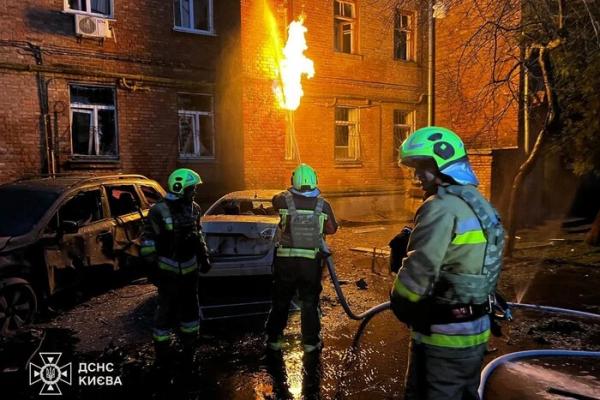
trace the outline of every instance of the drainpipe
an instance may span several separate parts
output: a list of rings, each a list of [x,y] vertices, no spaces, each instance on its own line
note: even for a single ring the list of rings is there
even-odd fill
[[[524,70],[523,107],[523,134],[524,138],[523,145],[525,155],[529,154],[530,140],[529,113],[529,76],[528,65],[527,65],[531,52],[530,48],[527,46],[525,53],[525,58],[526,62],[525,65]]]
[[[434,44],[435,36],[433,12],[433,0],[428,0],[427,10],[428,16],[428,97],[428,125],[431,126],[435,124],[434,113],[434,53],[435,49]]]

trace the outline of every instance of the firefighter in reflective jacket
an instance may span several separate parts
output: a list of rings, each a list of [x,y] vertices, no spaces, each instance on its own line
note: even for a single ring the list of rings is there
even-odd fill
[[[164,199],[152,206],[146,221],[141,251],[141,255],[152,260],[154,281],[158,289],[158,304],[154,318],[153,337],[158,365],[164,361],[169,352],[172,325],[177,322],[186,362],[192,362],[193,358],[195,341],[199,331],[200,316],[198,297],[198,272],[208,272],[210,265],[207,248],[201,230],[199,222],[201,213],[197,204],[193,202],[196,186],[202,183],[200,176],[194,171],[187,169],[177,169],[168,178],[168,192]]]
[[[490,333],[489,304],[494,292],[501,268],[504,232],[496,211],[477,190],[478,182],[469,164],[463,143],[457,135],[448,129],[436,127],[426,127],[416,131],[403,142],[400,149],[400,162],[413,169],[426,194],[426,200],[416,213],[414,229],[409,238],[407,254],[397,275],[391,293],[392,309],[398,318],[410,326],[412,336],[406,381],[405,398],[424,400],[455,400],[478,399],[479,374]]]
[[[301,164],[293,171],[291,179],[292,187],[273,197],[273,204],[281,216],[280,228],[281,238],[276,253],[274,268],[274,280],[272,306],[266,326],[267,348],[274,351],[281,350],[283,332],[287,324],[289,309],[293,295],[298,290],[301,307],[301,326],[304,351],[308,353],[321,349],[319,300],[321,289],[322,261],[318,255],[325,234],[334,234],[338,227],[330,204],[319,195],[320,191],[317,187],[317,177],[315,171],[309,165]]]

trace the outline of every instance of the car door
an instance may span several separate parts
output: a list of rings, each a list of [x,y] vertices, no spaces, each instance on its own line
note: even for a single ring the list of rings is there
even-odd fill
[[[139,242],[143,229],[143,215],[142,204],[138,193],[134,184],[116,184],[104,186],[109,209],[114,223],[113,230],[114,234],[113,241],[114,251],[119,255],[139,256]]]
[[[108,216],[102,200],[102,191],[100,187],[93,187],[79,191],[67,196],[44,231],[44,250],[50,285],[50,294],[62,287],[68,286],[78,280],[85,267],[105,265],[115,266],[112,242],[112,223]]]

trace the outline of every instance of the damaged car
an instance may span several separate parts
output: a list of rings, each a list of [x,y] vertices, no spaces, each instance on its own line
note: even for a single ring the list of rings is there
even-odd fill
[[[101,267],[118,270],[139,257],[139,241],[143,228],[143,219],[147,214],[150,207],[165,195],[164,189],[156,182],[140,175],[73,176],[73,175],[27,179],[0,185],[0,335],[9,335],[32,321],[39,305],[59,291],[79,283],[84,273],[90,268]]]

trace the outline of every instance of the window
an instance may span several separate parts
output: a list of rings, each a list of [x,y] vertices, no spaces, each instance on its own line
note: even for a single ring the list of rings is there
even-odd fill
[[[214,33],[213,22],[213,0],[174,0],[174,20],[175,28],[188,31],[197,32]]]
[[[414,28],[414,13],[407,12],[399,10],[396,10],[395,14],[394,33],[394,58],[398,60],[409,61],[415,61],[415,56],[414,43],[415,39]]]
[[[72,85],[70,89],[71,103],[71,120],[72,154],[78,156],[91,156],[118,157],[118,145],[116,123],[114,89],[107,87],[91,87]]]
[[[64,4],[65,10],[93,14],[97,14],[110,17],[113,15],[113,0],[64,0]]]
[[[143,193],[149,206],[153,205],[162,199],[162,195],[155,189],[153,187],[147,186],[141,186],[142,193]]]
[[[347,53],[354,53],[354,47],[356,23],[355,4],[352,2],[334,0],[334,47],[336,51]]]
[[[69,221],[76,222],[78,226],[83,226],[96,221],[103,219],[102,198],[100,190],[92,190],[79,193],[69,200],[60,208],[58,213],[60,224],[64,221]]]
[[[397,161],[399,158],[398,150],[403,141],[413,132],[414,128],[414,112],[407,111],[401,110],[393,110],[393,145],[394,149],[393,152],[394,161]]]
[[[106,188],[111,215],[115,217],[124,215],[139,211],[140,206],[140,201],[133,185],[120,185],[118,186],[110,186]]]
[[[360,147],[358,121],[358,108],[336,107],[335,112],[335,159],[343,161],[352,161],[359,160],[360,156]]]
[[[209,95],[179,95],[178,99],[179,117],[179,154],[180,158],[206,158],[210,159],[215,157],[214,117],[213,108],[213,98]]]

